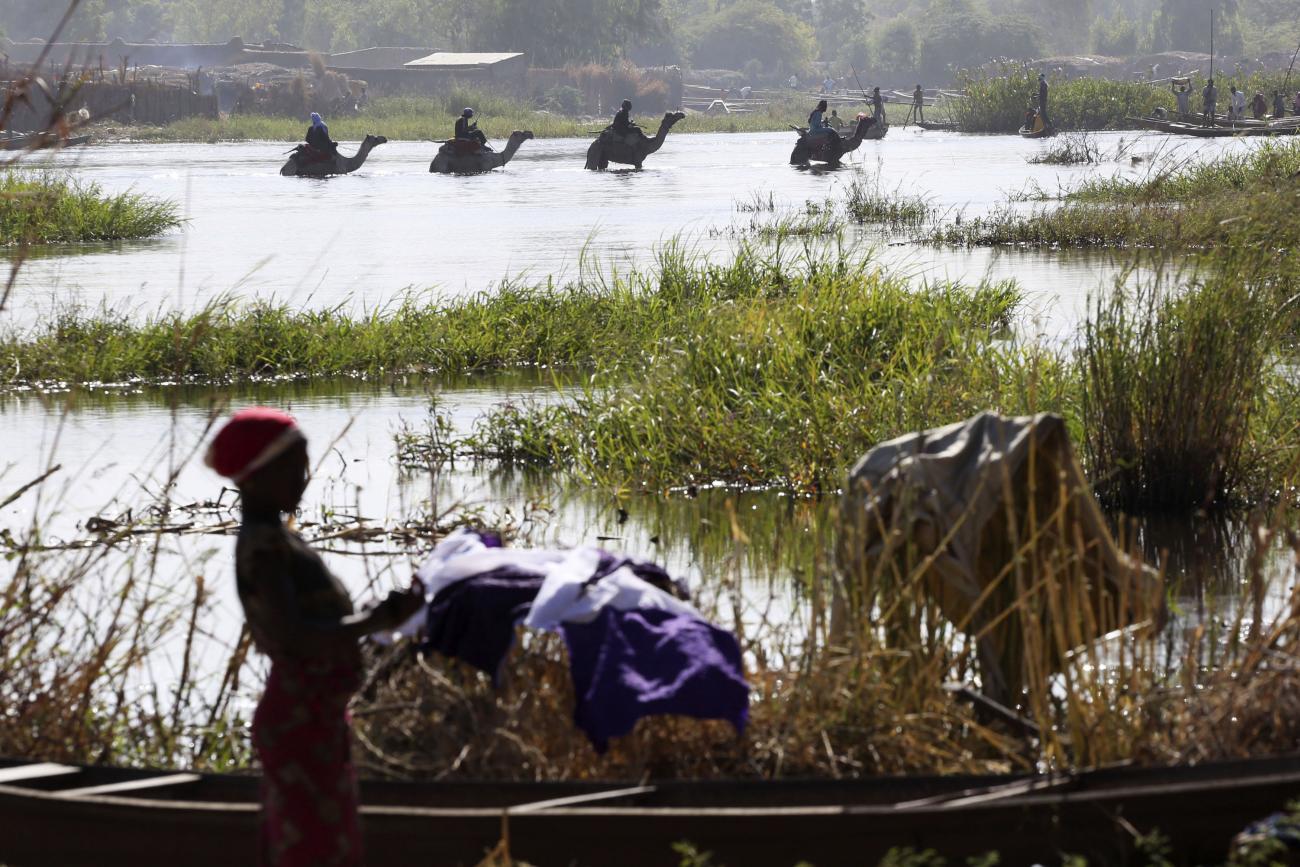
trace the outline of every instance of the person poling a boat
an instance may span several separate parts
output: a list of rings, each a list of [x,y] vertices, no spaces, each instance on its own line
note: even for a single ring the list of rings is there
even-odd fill
[[[477,142],[480,147],[486,147],[487,143],[486,135],[482,132],[472,120],[475,114],[474,108],[466,107],[455,123],[454,136],[456,140]]]
[[[1210,126],[1214,125],[1217,108],[1217,89],[1214,83],[1214,78],[1209,78],[1202,92],[1203,110],[1203,123]]]
[[[880,92],[879,86],[873,88],[871,103],[873,111],[873,123],[885,123],[885,111],[883,98]]]
[[[924,90],[918,82],[913,93],[913,110],[916,120],[920,123],[924,123]]]
[[[258,862],[263,867],[309,867],[326,864],[356,867],[362,860],[356,781],[349,743],[348,701],[361,684],[362,664],[358,641],[369,634],[395,630],[424,604],[422,589],[392,592],[375,607],[357,614],[345,589],[314,550],[281,518],[296,512],[309,479],[307,440],[292,417],[271,408],[255,407],[238,411],[213,438],[205,463],[235,483],[240,491],[242,519],[235,550],[237,590],[255,646],[271,660],[270,674],[252,721],[252,740],[264,772]]]
[[[1038,77],[1038,92],[1037,97],[1038,113],[1045,126],[1050,124],[1048,112],[1048,106],[1049,86],[1044,74],[1040,73]]]
[[[1286,109],[1285,100],[1281,91],[1275,91],[1273,98],[1273,119],[1280,119],[1286,116]]]

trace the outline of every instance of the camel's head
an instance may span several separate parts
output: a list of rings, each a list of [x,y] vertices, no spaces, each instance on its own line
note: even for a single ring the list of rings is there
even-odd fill
[[[664,115],[663,124],[670,127],[686,117],[685,113],[681,111],[674,112],[669,112]]]
[[[388,143],[388,139],[384,136],[367,135],[364,142],[372,147]]]
[[[521,131],[517,130],[512,132],[510,138],[511,140],[526,141],[535,138],[533,131]]]

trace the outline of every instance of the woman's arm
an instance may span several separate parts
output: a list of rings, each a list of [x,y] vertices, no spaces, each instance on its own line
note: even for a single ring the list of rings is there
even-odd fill
[[[270,544],[248,551],[248,563],[257,563],[252,602],[257,611],[248,613],[256,618],[259,626],[276,648],[296,656],[309,656],[325,654],[352,646],[361,638],[377,632],[396,628],[418,610],[423,601],[423,593],[417,590],[393,591],[378,605],[368,610],[335,618],[321,618],[303,610],[293,584],[290,552],[280,544]]]

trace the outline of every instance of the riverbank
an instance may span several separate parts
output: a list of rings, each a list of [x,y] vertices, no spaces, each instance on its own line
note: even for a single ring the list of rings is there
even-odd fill
[[[465,106],[475,107],[478,126],[492,139],[505,139],[515,130],[531,130],[537,138],[580,138],[595,134],[610,122],[606,117],[572,117],[537,109],[533,105],[487,92],[457,92],[442,98],[389,97],[373,100],[361,113],[327,117],[332,138],[339,141],[359,141],[369,134],[383,135],[392,141],[429,141],[449,138],[455,120]],[[93,127],[97,140],[147,142],[301,141],[306,129],[307,119],[230,113],[218,119],[190,118],[161,127],[100,124]],[[672,133],[788,131],[790,123],[803,120],[809,111],[808,99],[790,98],[751,112],[712,115],[691,111]],[[653,135],[662,113],[637,111],[636,120]]]
[[[1300,181],[1300,143],[1268,141],[1248,151],[1223,155],[1211,161],[1193,161],[1176,152],[1156,157],[1142,177],[1113,177],[1089,180],[1064,193],[1062,201],[1027,211],[1014,201],[986,215],[933,227],[927,239],[938,244],[1070,247],[1135,247],[1201,251],[1244,244],[1270,250],[1287,249],[1300,229]],[[1279,254],[1276,263],[1284,267],[1293,257]]]

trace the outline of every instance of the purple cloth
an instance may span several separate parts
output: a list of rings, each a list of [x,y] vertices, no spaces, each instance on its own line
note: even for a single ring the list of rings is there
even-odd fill
[[[502,663],[514,643],[516,626],[527,614],[544,580],[544,576],[523,570],[503,568],[479,574],[444,588],[428,605],[427,636],[421,647],[462,660],[489,674],[496,684]]]
[[[641,717],[658,714],[675,714],[701,719],[722,719],[730,722],[742,734],[748,715],[748,687],[744,679],[739,644],[732,634],[695,617],[658,610],[617,610],[607,607],[590,624],[564,623],[560,627],[568,648],[576,699],[575,724],[587,734],[597,752],[604,753],[611,738],[629,734]]]

